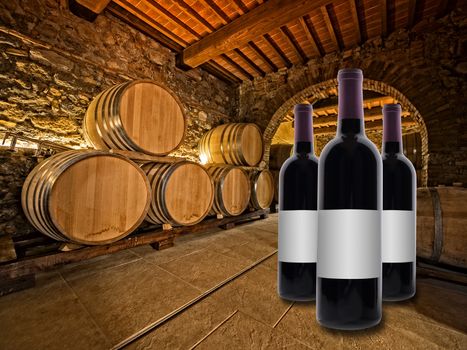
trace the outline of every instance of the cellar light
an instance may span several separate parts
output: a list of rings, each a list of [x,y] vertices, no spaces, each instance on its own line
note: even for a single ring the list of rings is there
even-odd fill
[[[208,160],[206,155],[204,154],[200,154],[200,163],[203,165],[207,164]]]

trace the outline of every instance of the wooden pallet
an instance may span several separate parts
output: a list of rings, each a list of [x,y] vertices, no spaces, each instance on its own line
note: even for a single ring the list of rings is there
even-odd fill
[[[209,218],[193,226],[169,228],[152,225],[141,228],[125,238],[114,243],[100,246],[75,246],[55,241],[39,233],[34,233],[13,238],[17,258],[7,262],[0,263],[0,296],[31,287],[35,285],[35,274],[42,271],[46,271],[67,264],[77,262],[112,253],[138,246],[148,244],[157,250],[173,247],[175,238],[182,235],[202,232],[219,227],[227,230],[238,224],[254,220],[268,218],[269,209],[246,212],[239,216],[234,217],[214,218]]]

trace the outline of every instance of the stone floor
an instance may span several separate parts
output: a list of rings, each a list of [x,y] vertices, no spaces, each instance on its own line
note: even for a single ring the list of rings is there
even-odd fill
[[[230,230],[187,236],[177,240],[175,247],[160,252],[144,246],[61,268],[38,276],[37,287],[0,298],[0,349],[108,349],[260,259],[274,252],[277,247],[277,215],[271,215],[268,219],[246,224]],[[275,254],[127,347],[133,349],[395,349],[467,349],[467,287],[429,279],[419,279],[417,297],[410,302],[385,304],[382,324],[372,330],[359,332],[337,332],[324,329],[316,324],[314,303],[292,303],[279,299],[276,293],[276,268],[277,258]]]

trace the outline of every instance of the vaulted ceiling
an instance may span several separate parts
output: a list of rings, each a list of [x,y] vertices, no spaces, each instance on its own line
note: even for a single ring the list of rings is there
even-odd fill
[[[238,83],[244,80],[250,80],[285,67],[303,63],[314,57],[323,56],[331,52],[347,50],[375,37],[384,37],[397,30],[404,28],[423,27],[428,18],[442,16],[455,6],[455,0],[251,0],[72,0],[84,5],[88,3],[92,11],[97,12],[108,11],[133,26],[151,36],[179,54],[179,65],[187,69],[200,66],[221,78],[231,82]]]

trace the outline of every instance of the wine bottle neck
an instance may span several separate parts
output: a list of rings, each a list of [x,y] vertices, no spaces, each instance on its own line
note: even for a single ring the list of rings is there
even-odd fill
[[[360,71],[351,71],[340,72],[338,76],[338,133],[345,134],[364,134],[364,124],[363,101],[363,76]]]
[[[297,104],[294,109],[294,154],[304,154],[313,153],[313,136],[312,113],[312,106],[308,104]]]
[[[402,142],[385,141],[383,144],[382,153],[385,154],[401,154],[403,153],[402,146]]]

